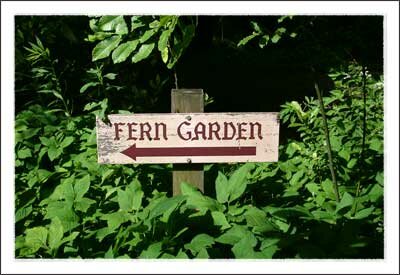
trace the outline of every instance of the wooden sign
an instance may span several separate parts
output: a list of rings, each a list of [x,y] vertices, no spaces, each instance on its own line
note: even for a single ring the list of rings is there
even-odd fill
[[[209,163],[232,162],[274,162],[278,160],[279,129],[278,113],[270,112],[266,113],[176,113],[154,114],[108,115],[111,124],[107,125],[97,118],[97,131],[98,159],[99,163],[119,164],[140,163]]]

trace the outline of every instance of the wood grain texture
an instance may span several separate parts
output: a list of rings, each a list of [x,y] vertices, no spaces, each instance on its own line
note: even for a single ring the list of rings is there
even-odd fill
[[[204,113],[204,94],[202,89],[191,90],[183,89],[173,89],[171,92],[171,113]],[[185,182],[191,184],[196,187],[204,193],[204,169],[203,164],[197,163],[195,164],[173,164],[173,195],[175,196],[181,194],[180,186],[182,182]],[[191,158],[187,158],[186,161],[191,163],[193,162]],[[190,121],[187,116],[185,120]]]

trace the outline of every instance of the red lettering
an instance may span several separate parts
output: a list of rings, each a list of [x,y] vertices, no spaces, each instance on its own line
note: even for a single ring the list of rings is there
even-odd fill
[[[135,128],[134,130],[132,126],[136,126],[138,124],[136,123],[132,122],[134,123],[127,123],[128,127],[128,131],[129,135],[128,140],[137,140],[137,138],[135,137],[133,137],[132,133],[137,131]]]
[[[164,123],[155,123],[155,130],[156,128],[155,132],[156,132],[154,140],[160,140],[159,133],[159,127],[162,126],[162,131],[164,140],[168,140],[167,135],[166,124]]]
[[[119,134],[119,132],[123,132],[121,131],[123,130],[118,127],[126,124],[124,123],[114,123],[115,131],[115,136],[114,140],[118,140],[120,139]]]
[[[206,128],[205,124],[204,124],[200,122],[196,125],[196,126],[194,130],[194,132],[195,136],[191,139],[194,140],[199,140],[199,135],[201,135],[203,140],[204,140],[208,139],[206,137]]]
[[[211,140],[213,140],[213,132],[214,134],[216,138],[216,139],[221,140],[220,136],[219,135],[220,128],[221,128],[219,124],[217,123],[219,122],[216,122],[212,123],[208,123],[209,129],[209,135],[208,139]],[[213,126],[216,126],[216,129],[213,129]]]
[[[233,123],[231,122],[227,123],[229,122],[224,122],[224,135],[222,139],[223,140],[232,140],[234,137],[236,133],[236,129]],[[228,126],[230,126],[233,131],[232,135],[229,138],[228,133]]]
[[[189,126],[190,124],[191,123],[185,121],[183,122],[178,126],[177,133],[180,138],[184,140],[190,140],[192,135],[191,136],[191,132],[189,131],[186,132],[187,136],[187,137],[182,136],[181,129],[182,126],[185,125]]]
[[[150,135],[151,128],[150,124],[146,122],[147,123],[140,123],[140,139],[138,140],[144,140],[144,134],[146,134],[146,135],[148,139],[148,140],[152,140],[151,136]],[[145,125],[147,128],[147,130],[144,129]]]
[[[242,131],[243,133],[246,132],[246,129],[241,127],[247,125],[247,123],[243,123],[245,122],[241,123],[237,123],[238,127],[238,138],[237,136],[236,140],[241,140],[239,139],[246,140],[247,138],[242,136]]]
[[[261,128],[261,124],[257,122],[254,123],[250,122],[250,135],[249,139],[255,139],[254,134],[254,126],[258,125],[258,129],[257,134],[259,139],[263,139],[262,134]]]

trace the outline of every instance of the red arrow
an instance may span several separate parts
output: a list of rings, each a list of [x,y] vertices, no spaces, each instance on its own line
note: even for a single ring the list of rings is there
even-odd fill
[[[124,154],[136,161],[136,157],[153,157],[160,156],[158,157],[175,156],[229,156],[252,155],[256,155],[256,146],[228,147],[173,147],[151,148],[137,148],[135,143],[134,144],[120,153]]]

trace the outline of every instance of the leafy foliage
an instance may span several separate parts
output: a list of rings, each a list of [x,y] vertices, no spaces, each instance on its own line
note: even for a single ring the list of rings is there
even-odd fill
[[[170,179],[171,165],[98,165],[94,115],[105,118],[108,112],[128,113],[132,111],[149,111],[157,102],[152,99],[162,93],[171,76],[161,73],[152,78],[149,90],[141,89],[138,83],[129,91],[121,71],[114,69],[132,62],[147,66],[157,50],[163,63],[172,70],[193,38],[196,24],[194,17],[163,16],[103,16],[90,18],[90,34],[81,37],[93,42],[90,63],[80,70],[70,72],[82,74],[75,95],[70,97],[61,71],[52,50],[40,38],[35,38],[17,63],[19,71],[26,63],[28,76],[18,79],[17,90],[30,89],[43,97],[25,105],[16,113],[15,124],[15,254],[17,258],[177,258],[182,259],[205,258],[244,258],[259,259],[284,258],[383,258],[383,80],[376,78],[356,63],[330,73],[334,88],[323,96],[331,138],[335,170],[337,175],[341,200],[336,202],[329,172],[322,121],[318,101],[312,97],[285,103],[280,111],[282,126],[294,129],[298,133],[280,146],[278,163],[214,164],[206,166],[206,178],[214,188],[213,192],[204,194],[188,183],[181,183],[181,195],[172,197],[170,193]],[[128,93],[133,105],[124,105]],[[21,24],[21,38],[27,33]],[[81,103],[72,104],[78,96]],[[290,18],[280,18],[279,24]],[[17,44],[25,44],[18,37]],[[51,34],[56,30],[45,30]]]

